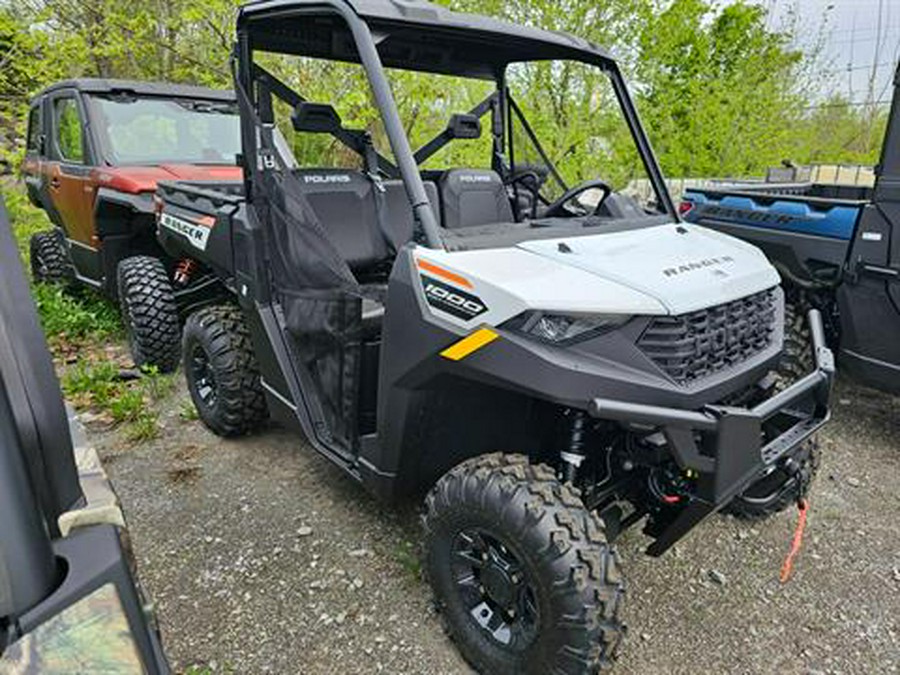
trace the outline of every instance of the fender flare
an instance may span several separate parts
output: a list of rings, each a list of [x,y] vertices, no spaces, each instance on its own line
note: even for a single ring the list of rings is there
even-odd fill
[[[131,233],[134,228],[130,225],[134,215],[144,215],[152,217],[154,213],[154,205],[151,193],[125,193],[113,189],[100,187],[96,195],[94,209],[97,236],[101,238],[109,234],[122,234]],[[129,214],[129,227],[105,227],[106,224],[120,223],[123,210]]]

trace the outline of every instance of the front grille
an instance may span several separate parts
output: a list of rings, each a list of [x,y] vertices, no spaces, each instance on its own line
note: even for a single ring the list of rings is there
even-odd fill
[[[772,289],[728,303],[679,316],[655,318],[640,337],[638,347],[674,380],[680,384],[690,384],[729,367],[736,365],[761,352],[771,345],[775,335],[777,300],[776,290]]]

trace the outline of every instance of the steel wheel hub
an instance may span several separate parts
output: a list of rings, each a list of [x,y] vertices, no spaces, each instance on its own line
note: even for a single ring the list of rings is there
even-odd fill
[[[194,382],[196,391],[204,405],[208,407],[212,407],[216,404],[217,398],[217,384],[213,370],[210,364],[209,359],[201,346],[197,345],[191,352],[190,367]]]
[[[472,529],[459,532],[454,541],[452,567],[458,592],[463,603],[470,616],[491,638],[505,647],[518,651],[526,648],[537,636],[539,624],[539,612],[533,587],[529,584],[521,564],[513,552],[497,539],[483,532]]]

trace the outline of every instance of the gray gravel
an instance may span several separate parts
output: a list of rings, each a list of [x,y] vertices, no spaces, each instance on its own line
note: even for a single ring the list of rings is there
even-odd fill
[[[131,447],[116,432],[90,431],[91,440],[98,448],[125,507],[143,582],[156,602],[166,649],[175,668],[203,664],[220,673],[469,673],[430,608],[428,589],[417,576],[418,519],[414,509],[396,511],[381,506],[297,437],[278,429],[237,441],[222,441],[206,431],[198,421],[182,421],[177,414],[186,395],[180,387],[165,415],[163,440]],[[777,575],[793,534],[795,511],[752,526],[726,517],[713,518],[660,560],[642,555],[647,540],[637,532],[626,533],[619,542],[630,590],[625,613],[631,631],[616,673],[900,673],[900,400],[841,382],[835,396],[835,418],[821,437],[824,448],[821,472],[814,490],[805,544],[790,582],[781,586]]]

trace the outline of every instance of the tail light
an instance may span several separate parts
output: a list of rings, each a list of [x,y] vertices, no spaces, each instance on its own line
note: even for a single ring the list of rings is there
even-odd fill
[[[684,200],[679,203],[678,211],[679,215],[683,216],[689,213],[694,207],[694,203],[688,200]]]

